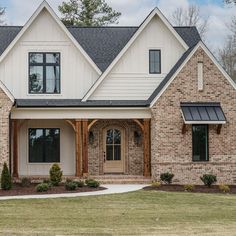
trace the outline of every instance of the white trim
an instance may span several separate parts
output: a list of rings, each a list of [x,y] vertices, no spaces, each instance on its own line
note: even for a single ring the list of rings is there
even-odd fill
[[[149,108],[135,108],[129,107],[131,108],[13,108],[11,112],[11,119],[68,119],[146,119],[151,119],[151,112]]]
[[[46,9],[53,18],[73,43],[76,47],[82,54],[86,59],[88,62],[95,70],[100,76],[102,73],[101,71],[93,61],[84,50],[73,36],[68,30],[58,17],[56,14],[47,2],[44,0],[40,5],[21,30],[10,44],[3,53],[0,57],[0,63],[1,63],[22,36],[30,26],[37,17],[42,11],[42,10]]]
[[[184,121],[185,124],[226,124],[226,121]]]
[[[181,44],[184,48],[186,51],[189,47],[188,46],[181,37],[175,30],[168,20],[167,20],[158,8],[155,8],[144,21],[139,27],[138,29],[125,46],[120,52],[117,56],[109,66],[104,72],[97,80],[87,93],[85,95],[82,100],[83,101],[87,101],[88,99],[94,92],[108,74],[111,70],[117,63],[125,53],[130,47],[136,39],[141,33],[151,20],[157,15],[163,22],[173,34],[176,38]]]
[[[235,90],[236,88],[236,84],[230,77],[227,73],[222,67],[210,51],[202,41],[200,41],[194,48],[182,64],[167,83],[153,100],[150,105],[150,107],[152,107],[165,91],[172,82],[180,72],[193,55],[198,49],[200,47],[202,48],[207,55],[213,62],[217,67],[223,75],[233,87]]]
[[[12,102],[13,103],[14,103],[14,99],[15,100],[13,95],[3,83],[0,79],[0,87],[7,96]]]

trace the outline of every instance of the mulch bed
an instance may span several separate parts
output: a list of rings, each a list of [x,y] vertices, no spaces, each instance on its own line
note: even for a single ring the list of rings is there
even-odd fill
[[[73,191],[69,191],[65,190],[65,188],[64,184],[62,184],[58,186],[52,187],[46,192],[37,192],[35,189],[37,184],[32,184],[28,187],[23,187],[19,184],[13,184],[13,188],[10,190],[4,190],[0,189],[0,196],[8,196],[27,195],[32,195],[47,194],[51,194],[70,193],[74,193],[87,192],[103,190],[107,189],[103,187],[93,188],[85,186],[80,188],[75,188],[77,189]]]
[[[153,190],[160,191],[177,192],[186,192],[184,189],[184,185],[178,185],[172,184],[174,185],[162,185],[159,187],[149,186],[142,188],[145,190]],[[222,193],[219,189],[218,185],[214,185],[210,188],[206,186],[202,185],[194,185],[194,190],[190,191],[192,192],[199,193]],[[236,194],[236,185],[229,185],[230,189],[230,194]]]

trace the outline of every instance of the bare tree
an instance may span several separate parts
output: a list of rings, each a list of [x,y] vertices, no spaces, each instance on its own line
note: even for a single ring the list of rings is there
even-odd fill
[[[206,35],[208,26],[208,18],[205,18],[201,16],[200,8],[198,6],[194,5],[191,5],[187,8],[185,8],[181,7],[176,9],[172,14],[171,21],[177,26],[196,26],[198,30],[200,35],[201,35],[202,39],[204,39]]]
[[[233,17],[232,20],[231,25],[230,23],[229,28],[231,31],[230,36],[229,34],[222,49],[219,50],[219,59],[221,63],[224,68],[235,82],[236,82],[236,17]]]
[[[0,6],[0,25],[4,25],[5,24],[5,20],[3,18],[5,15],[5,8]]]
[[[224,2],[228,4],[235,3],[236,5],[236,0],[224,0]]]

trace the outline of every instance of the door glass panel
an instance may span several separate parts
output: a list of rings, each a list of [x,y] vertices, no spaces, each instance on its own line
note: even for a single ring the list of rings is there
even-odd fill
[[[111,129],[107,131],[106,142],[106,144],[113,144],[113,130]]]
[[[46,129],[45,134],[45,162],[59,162],[60,160],[60,133],[59,129],[54,129],[50,128],[52,129]]]
[[[114,144],[120,144],[121,142],[121,134],[119,130],[115,129],[114,132]]]
[[[121,160],[121,146],[119,145],[115,145],[114,148],[114,160]]]
[[[106,160],[121,160],[121,134],[120,130],[116,129],[108,129],[106,133]]]
[[[113,145],[107,145],[106,148],[106,160],[113,160]]]

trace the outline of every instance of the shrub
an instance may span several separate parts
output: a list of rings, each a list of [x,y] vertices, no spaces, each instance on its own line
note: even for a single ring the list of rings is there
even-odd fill
[[[185,191],[189,191],[190,192],[194,190],[194,185],[189,184],[185,184],[187,185],[184,185],[184,189]]]
[[[62,173],[61,169],[58,164],[53,164],[49,172],[50,174],[50,180],[52,184],[52,185],[57,186],[58,186],[62,179],[62,177],[63,171]]]
[[[44,183],[50,184],[51,180],[50,182],[50,179],[44,179],[43,182]]]
[[[3,168],[1,175],[1,188],[4,190],[10,190],[12,187],[12,181],[10,173],[8,167],[6,163],[4,163]]]
[[[227,185],[221,184],[223,185],[219,185],[219,190],[224,193],[229,193],[230,191],[230,187]]]
[[[25,177],[21,179],[21,186],[24,187],[29,187],[31,184],[31,180],[32,179]]]
[[[88,187],[91,187],[96,188],[100,186],[100,183],[97,181],[93,179],[86,179],[85,182]]]
[[[208,174],[204,174],[204,175],[200,177],[200,178],[204,184],[206,186],[210,187],[215,183],[217,182],[217,179],[215,175]]]
[[[167,172],[163,173],[160,175],[161,182],[162,181],[167,184],[171,184],[172,182],[172,180],[174,176],[174,174]]]
[[[49,189],[50,188],[48,184],[46,183],[41,183],[36,186],[36,191],[39,192],[47,192]]]
[[[77,180],[79,181],[74,181],[77,185],[77,187],[82,188],[80,187],[84,187],[84,181],[82,180]]]
[[[76,189],[77,185],[78,184],[74,181],[67,181],[65,184],[65,189],[68,191],[74,191]]]
[[[157,187],[157,188],[161,186],[161,183],[158,181],[153,181],[152,183],[152,187]]]

